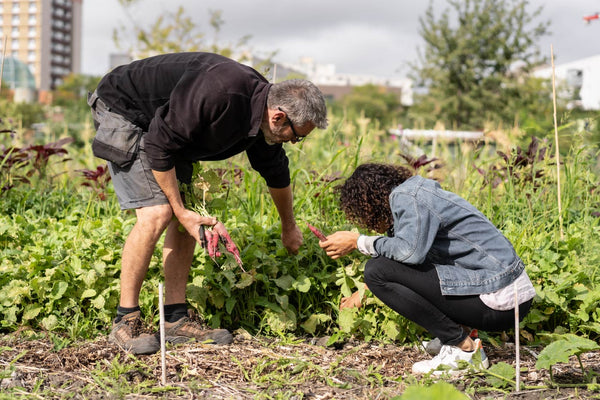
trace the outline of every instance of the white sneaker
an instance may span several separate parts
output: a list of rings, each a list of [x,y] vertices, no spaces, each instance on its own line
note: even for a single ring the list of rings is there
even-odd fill
[[[429,341],[422,341],[421,343],[426,352],[431,355],[434,356],[438,355],[441,349],[442,345],[441,341],[437,336],[435,338]],[[472,340],[478,339],[478,332],[475,328],[470,332],[470,336]]]
[[[489,361],[482,347],[480,339],[475,339],[476,350],[470,352],[466,352],[455,346],[443,345],[438,355],[430,360],[420,361],[414,364],[411,371],[416,374],[423,374],[431,372],[435,374],[440,374],[446,372],[455,373],[462,369],[465,369],[464,363],[472,364],[480,368],[489,368]],[[478,350],[480,356],[473,357]]]

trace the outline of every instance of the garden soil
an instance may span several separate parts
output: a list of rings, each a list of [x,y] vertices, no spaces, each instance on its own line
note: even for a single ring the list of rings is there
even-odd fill
[[[69,345],[61,349],[57,338],[23,339],[23,334],[0,335],[0,399],[3,392],[19,398],[82,398],[89,399],[112,398],[143,399],[153,398],[172,399],[249,399],[260,398],[321,399],[389,399],[402,394],[406,387],[419,382],[433,382],[431,378],[416,378],[410,375],[412,363],[429,357],[419,348],[352,340],[334,347],[326,347],[327,338],[288,341],[253,337],[244,332],[237,332],[231,345],[220,346],[192,342],[166,348],[166,386],[161,388],[162,362],[160,353],[136,357],[107,342],[106,337]],[[482,373],[443,379],[475,399],[576,399],[599,398],[600,392],[593,392],[581,387],[550,388],[548,371],[534,369],[539,348],[521,347],[522,384],[530,388],[516,393],[511,389],[493,390]],[[554,381],[562,385],[578,385],[584,381],[578,360],[573,357],[570,363],[558,364],[553,367]],[[510,343],[495,348],[486,342],[485,349],[492,363],[503,361],[514,367],[515,352]],[[600,352],[582,354],[582,362],[588,372],[600,373]],[[139,388],[139,394],[128,394],[133,386]]]

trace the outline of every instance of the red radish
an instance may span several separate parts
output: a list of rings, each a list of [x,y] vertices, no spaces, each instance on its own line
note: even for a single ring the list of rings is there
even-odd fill
[[[218,222],[209,229],[205,229],[202,225],[199,229],[200,242],[207,251],[210,257],[216,262],[215,258],[220,257],[222,253],[219,250],[219,241],[223,242],[227,251],[231,253],[242,270],[244,272],[246,272],[243,267],[243,263],[238,248],[231,238],[227,230],[222,222]]]
[[[326,236],[319,230],[310,224],[308,222],[307,225],[312,232],[320,241],[324,241],[327,240]]]
[[[207,249],[210,257],[213,258],[218,257],[221,255],[218,249],[219,236],[217,232],[211,230],[207,230],[209,231],[206,231],[207,241]]]
[[[231,238],[224,225],[219,221],[213,228],[216,233],[215,237],[216,236],[221,238],[225,245],[227,251],[229,251],[234,257],[236,261],[242,270],[242,271],[246,272],[243,267],[243,263],[240,254],[239,250],[234,242]]]

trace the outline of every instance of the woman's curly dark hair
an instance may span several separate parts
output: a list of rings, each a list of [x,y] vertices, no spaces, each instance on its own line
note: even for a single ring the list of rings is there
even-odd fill
[[[340,197],[341,208],[349,219],[361,226],[377,232],[384,233],[393,225],[393,218],[389,203],[389,196],[394,188],[402,183],[413,175],[410,170],[404,167],[390,164],[368,163],[358,166],[351,176],[341,185],[336,187]]]

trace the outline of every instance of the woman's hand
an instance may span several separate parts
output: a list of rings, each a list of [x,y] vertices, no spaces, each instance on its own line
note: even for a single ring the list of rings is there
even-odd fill
[[[362,297],[364,296],[360,296],[360,293],[357,289],[351,296],[342,298],[340,304],[340,310],[344,309],[345,308],[355,308],[353,307],[360,308],[362,305]]]
[[[327,236],[326,241],[320,241],[319,245],[325,250],[327,255],[334,259],[339,258],[348,254],[357,248],[357,241],[359,236],[359,233],[348,231],[339,231]]]
[[[366,295],[363,291],[369,289],[365,283],[364,290],[360,290],[355,291],[351,296],[342,298],[340,304],[340,310],[346,308],[352,308],[354,307],[359,308],[362,306],[362,302]],[[361,291],[363,292],[363,295],[361,297]]]

